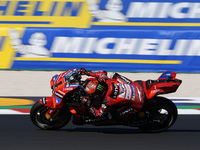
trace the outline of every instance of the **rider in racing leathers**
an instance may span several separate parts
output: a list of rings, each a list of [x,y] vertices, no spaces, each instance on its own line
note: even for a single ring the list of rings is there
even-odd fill
[[[99,101],[100,105],[99,106],[91,105],[90,107],[90,111],[94,116],[99,117],[103,117],[111,109],[113,105],[121,105],[125,106],[127,103],[127,106],[131,106],[132,109],[133,107],[133,112],[137,112],[138,111],[142,108],[144,101],[144,93],[140,84],[136,82],[134,82],[128,79],[127,78],[116,73],[113,74],[111,78],[107,78],[107,72],[103,71],[96,72],[88,71],[87,71],[83,68],[79,69],[81,75],[86,75],[91,76],[96,78],[92,80],[88,80],[85,87],[85,91],[88,95],[90,101],[92,102]]]

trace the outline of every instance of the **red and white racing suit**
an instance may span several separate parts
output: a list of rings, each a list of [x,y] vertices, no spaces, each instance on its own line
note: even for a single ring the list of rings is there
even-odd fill
[[[101,71],[93,73],[94,72],[88,72],[87,75],[92,76],[98,79],[103,79],[106,83],[108,87],[105,97],[99,109],[94,108],[96,107],[91,106],[90,111],[97,117],[101,117],[105,115],[114,105],[128,105],[135,109],[134,110],[135,112],[139,111],[142,107],[144,102],[144,93],[142,87],[139,83],[135,82],[132,81],[123,76],[119,75],[120,74],[115,73],[112,78],[108,78],[107,75],[107,73],[102,71]]]

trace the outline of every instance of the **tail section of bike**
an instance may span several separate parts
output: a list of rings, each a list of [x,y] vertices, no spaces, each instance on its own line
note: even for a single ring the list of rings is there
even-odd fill
[[[181,80],[177,79],[176,78],[176,74],[175,72],[167,71],[168,72],[164,72],[157,80],[148,80],[145,82],[143,82],[144,86],[144,89],[147,99],[151,99],[156,96],[161,94],[165,94],[169,93],[176,92],[176,91],[182,82]]]

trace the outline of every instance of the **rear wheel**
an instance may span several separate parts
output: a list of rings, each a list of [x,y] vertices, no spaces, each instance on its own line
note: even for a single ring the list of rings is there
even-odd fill
[[[148,123],[143,125],[139,126],[139,128],[146,132],[161,132],[166,130],[174,124],[176,120],[178,115],[176,106],[172,101],[167,99],[168,98],[160,97],[156,97],[153,101],[145,105],[144,106],[144,110],[146,111],[147,115],[147,117]]]
[[[71,114],[69,108],[65,105],[61,108],[57,114],[51,119],[46,119],[45,115],[48,109],[48,107],[44,106],[38,102],[36,102],[32,107],[30,114],[31,121],[37,126],[40,128],[45,129],[58,129],[64,127],[69,122],[71,118]]]

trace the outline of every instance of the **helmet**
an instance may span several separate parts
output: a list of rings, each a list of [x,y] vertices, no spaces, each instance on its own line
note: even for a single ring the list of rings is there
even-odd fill
[[[85,88],[85,92],[87,93],[91,100],[99,99],[103,98],[104,94],[105,96],[106,88],[107,86],[105,82],[101,81],[99,81],[95,79],[96,80],[92,80],[88,82]]]

